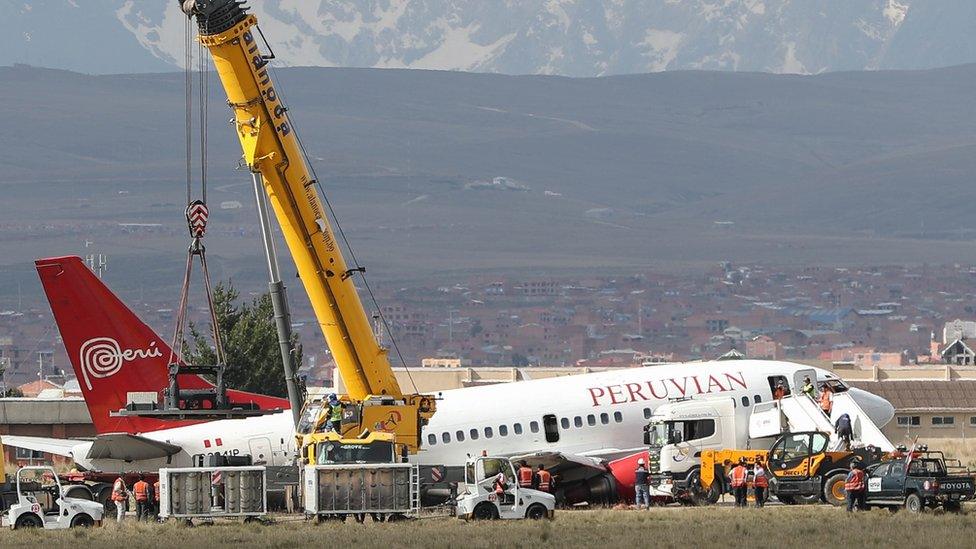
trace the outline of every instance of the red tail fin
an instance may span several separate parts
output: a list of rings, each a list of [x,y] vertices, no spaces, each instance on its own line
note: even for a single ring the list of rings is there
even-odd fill
[[[36,267],[94,424],[97,433],[120,432],[137,433],[174,427],[194,422],[177,422],[135,417],[124,418],[110,417],[109,412],[125,407],[128,392],[158,392],[168,385],[168,367],[171,349],[151,328],[144,323],[101,282],[83,263],[78,256],[36,260]],[[263,409],[286,409],[290,406],[285,399],[234,391],[228,391],[229,397],[232,402],[255,402]],[[186,388],[204,388],[212,385],[205,379],[195,375],[180,376],[180,386]]]

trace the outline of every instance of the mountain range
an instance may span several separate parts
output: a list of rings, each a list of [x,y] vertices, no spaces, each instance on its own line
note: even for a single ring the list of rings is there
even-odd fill
[[[934,68],[976,61],[976,3],[969,0],[304,0],[253,0],[249,1],[281,65],[298,66],[436,69],[513,74],[550,74],[585,77],[692,69],[814,74],[831,71]],[[178,68],[183,63],[185,19],[174,0],[143,1],[129,0],[1,0],[0,41],[9,62],[95,73],[153,72]]]

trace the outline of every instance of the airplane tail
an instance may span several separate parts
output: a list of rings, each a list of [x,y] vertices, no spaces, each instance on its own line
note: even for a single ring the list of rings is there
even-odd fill
[[[110,412],[124,408],[129,392],[158,392],[168,385],[168,365],[171,358],[171,347],[143,322],[89,270],[78,256],[38,259],[35,264],[75,374],[79,383],[97,433],[140,433],[185,425],[199,421],[173,421],[139,417],[111,417]],[[289,402],[285,399],[229,390],[228,397],[232,402],[253,402],[263,409],[289,409]],[[197,375],[180,375],[180,387],[191,389],[211,388],[211,382]]]

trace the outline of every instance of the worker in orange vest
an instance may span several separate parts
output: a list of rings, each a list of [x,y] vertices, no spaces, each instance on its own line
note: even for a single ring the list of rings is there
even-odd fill
[[[826,384],[821,384],[821,391],[819,397],[819,406],[829,419],[832,410],[833,390]]]
[[[754,478],[753,481],[753,489],[757,509],[758,508],[764,507],[765,499],[765,494],[769,484],[767,474],[763,461],[760,457],[757,461],[753,471]]]
[[[497,504],[502,505],[505,501],[505,494],[508,487],[507,479],[503,471],[499,471],[494,480],[493,489]]]
[[[150,487],[149,483],[145,481],[144,475],[140,474],[139,479],[133,486],[133,492],[136,502],[136,515],[138,520],[148,519],[150,514],[150,504],[149,493]]]
[[[865,475],[864,471],[858,468],[856,463],[852,462],[850,465],[850,472],[845,481],[845,489],[847,496],[847,511],[852,512],[855,507],[860,510],[864,509],[865,505]]]
[[[538,464],[538,470],[535,477],[536,483],[536,488],[540,491],[548,493],[551,493],[552,485],[552,478],[550,473],[545,469],[543,464]]]
[[[521,460],[517,475],[519,487],[526,488],[533,488],[534,473],[526,461]]]
[[[160,510],[160,483],[158,479],[153,483],[154,507],[154,514],[158,517]]]
[[[117,522],[121,523],[123,520],[129,496],[129,492],[123,478],[125,472],[120,472],[119,476],[114,482],[111,496],[111,500],[115,503],[117,511]]]
[[[747,499],[747,476],[748,472],[745,466],[745,459],[741,457],[739,463],[730,471],[730,486],[732,487],[735,499],[735,507],[745,507]]]

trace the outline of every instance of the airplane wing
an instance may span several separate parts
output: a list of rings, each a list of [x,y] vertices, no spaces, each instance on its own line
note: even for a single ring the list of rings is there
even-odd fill
[[[605,461],[599,458],[559,452],[544,451],[514,456],[511,458],[515,461],[525,460],[530,466],[535,467],[541,464],[554,475],[559,474],[562,484],[567,484],[582,481],[587,481],[592,478],[608,473]]]
[[[114,459],[128,462],[133,461],[163,458],[168,457],[180,452],[182,447],[164,442],[150,439],[142,436],[123,433],[99,435],[94,441],[87,455],[87,459]]]
[[[73,457],[72,454],[74,447],[83,441],[76,440],[26,436],[4,435],[0,439],[1,444],[33,451],[50,453],[56,455],[67,457]]]

